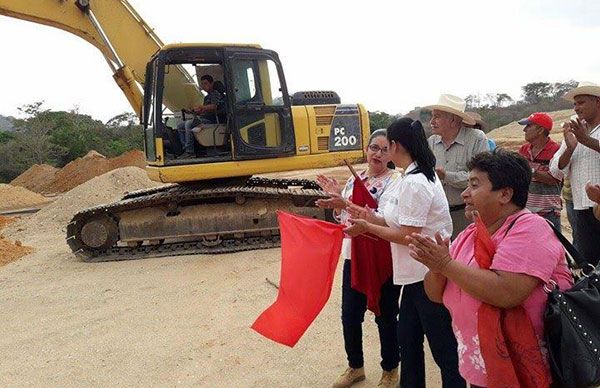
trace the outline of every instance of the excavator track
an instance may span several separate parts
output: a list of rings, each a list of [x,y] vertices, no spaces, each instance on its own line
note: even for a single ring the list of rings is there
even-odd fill
[[[201,182],[187,185],[176,184],[128,193],[118,202],[86,209],[74,215],[67,228],[67,243],[82,261],[93,262],[129,260],[156,257],[196,254],[215,254],[276,247],[280,246],[280,236],[275,214],[276,210],[282,210],[322,219],[326,218],[325,210],[314,207],[314,202],[325,195],[314,181],[293,179],[269,179],[257,177],[242,181]],[[216,219],[213,229],[210,222]],[[223,224],[217,225],[222,218]]]

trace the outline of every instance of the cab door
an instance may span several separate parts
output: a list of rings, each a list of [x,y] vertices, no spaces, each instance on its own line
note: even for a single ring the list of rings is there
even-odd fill
[[[226,49],[226,71],[229,80],[227,84],[229,105],[233,107],[229,120],[231,133],[234,145],[233,158],[239,160],[256,159],[295,155],[295,141],[290,102],[281,65],[276,53],[268,50],[238,48]]]

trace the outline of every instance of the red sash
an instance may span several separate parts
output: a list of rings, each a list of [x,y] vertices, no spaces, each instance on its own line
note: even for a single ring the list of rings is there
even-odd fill
[[[393,271],[392,266],[390,242],[377,237],[369,235],[369,237],[359,235],[352,238],[351,261],[351,284],[352,288],[366,295],[367,299],[367,308],[373,312],[376,316],[380,316],[380,307],[379,305],[382,285],[392,276]],[[377,209],[377,203],[360,178],[355,178],[352,195],[352,202],[357,205],[362,206],[368,206],[373,209]]]
[[[508,309],[499,308],[483,302],[478,311],[478,330],[481,353],[485,363],[487,374],[487,387],[491,388],[502,387],[514,387],[537,388],[549,387],[551,380],[550,373],[544,361],[531,320],[525,309],[521,305]],[[496,248],[486,227],[478,216],[475,222],[475,258],[481,269],[490,269]]]

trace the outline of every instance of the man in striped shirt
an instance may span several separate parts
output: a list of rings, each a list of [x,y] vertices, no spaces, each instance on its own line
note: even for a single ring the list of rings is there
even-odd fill
[[[560,215],[562,204],[560,195],[561,189],[561,179],[552,175],[549,170],[549,165],[552,158],[558,150],[560,146],[549,137],[553,124],[552,118],[548,114],[537,112],[532,114],[527,118],[521,120],[517,123],[525,125],[524,130],[526,143],[519,149],[519,153],[528,160],[532,173],[532,180],[529,187],[529,193],[526,207],[532,212],[536,213],[552,222],[557,229],[561,231]]]

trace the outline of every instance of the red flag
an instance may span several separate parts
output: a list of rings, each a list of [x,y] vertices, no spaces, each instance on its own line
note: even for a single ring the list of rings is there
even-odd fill
[[[549,387],[551,380],[549,370],[544,361],[530,317],[522,305],[507,309],[502,309],[482,302],[478,312],[478,330],[481,353],[486,366],[487,386],[491,388],[500,387],[523,387],[528,388]],[[475,220],[475,247],[474,256],[481,269],[490,269],[496,248],[486,227],[478,215]]]
[[[255,331],[276,342],[292,347],[296,344],[307,329],[320,312],[329,298],[336,269],[340,254],[343,235],[343,226],[323,221],[294,215],[279,211],[278,218],[281,234],[281,241],[282,259],[279,292],[276,301],[257,318],[252,327]]]
[[[392,264],[390,242],[376,237],[358,235],[352,238],[352,245],[351,284],[352,288],[366,295],[367,299],[367,308],[373,312],[378,316],[380,315],[380,308],[379,304],[382,286],[392,275],[393,271]],[[372,209],[377,209],[377,203],[368,190],[361,179],[357,176],[354,181],[352,196],[352,202],[357,205],[362,206],[367,206]]]

